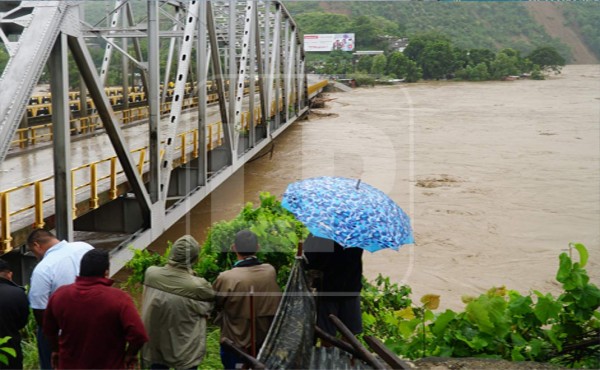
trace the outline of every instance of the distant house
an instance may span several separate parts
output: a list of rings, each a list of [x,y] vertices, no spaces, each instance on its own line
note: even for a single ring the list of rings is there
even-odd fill
[[[407,46],[409,42],[409,38],[398,38],[394,36],[391,36],[388,35],[384,36],[380,36],[379,38],[384,40],[388,43],[388,47],[387,49],[391,51],[398,51],[402,52]]]
[[[391,42],[390,45],[390,49],[398,51],[403,52],[406,47],[407,47],[409,42],[408,38],[399,38],[401,39],[396,39]]]

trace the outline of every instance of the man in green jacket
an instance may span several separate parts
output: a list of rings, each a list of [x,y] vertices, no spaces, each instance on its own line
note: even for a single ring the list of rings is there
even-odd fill
[[[150,340],[142,349],[142,357],[144,364],[152,369],[196,369],[200,364],[206,352],[206,319],[211,311],[215,294],[210,284],[204,279],[195,275],[191,267],[197,262],[200,248],[198,243],[192,236],[186,235],[176,241],[172,246],[167,265],[163,267],[151,266],[145,273],[143,302],[142,307],[142,318]]]

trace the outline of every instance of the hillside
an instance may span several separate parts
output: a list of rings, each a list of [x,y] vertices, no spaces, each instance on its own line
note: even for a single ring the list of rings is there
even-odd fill
[[[598,59],[586,44],[579,30],[576,27],[568,26],[568,22],[563,13],[562,4],[546,2],[529,2],[525,5],[536,21],[542,25],[550,36],[559,39],[570,47],[572,56],[571,63],[576,64],[593,64],[598,63]]]
[[[312,14],[319,12],[332,12],[351,19],[361,16],[382,17],[396,25],[396,36],[409,36],[426,31],[438,31],[450,37],[454,45],[463,48],[487,48],[497,50],[508,47],[513,48],[526,55],[537,46],[546,45],[554,46],[571,63],[597,63],[600,55],[600,45],[594,45],[598,26],[594,26],[600,19],[600,6],[584,4],[476,2],[451,2],[447,3],[433,2],[376,1],[300,2],[295,1],[285,3],[288,8],[297,18],[302,31],[308,33],[319,33],[319,26],[305,21]],[[331,24],[323,24],[324,29],[331,29]],[[357,31],[357,44],[360,40],[360,35]],[[354,30],[345,30],[341,32],[351,32]]]

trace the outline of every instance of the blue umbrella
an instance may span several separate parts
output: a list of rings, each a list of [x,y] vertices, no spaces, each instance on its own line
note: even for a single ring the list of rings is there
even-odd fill
[[[383,192],[359,180],[339,177],[317,177],[307,179],[290,184],[283,195],[282,206],[294,214],[298,220],[304,223],[313,235],[324,238],[333,240],[345,247],[359,247],[372,252],[382,249],[389,248],[396,249],[405,244],[415,243],[409,218],[401,208]]]

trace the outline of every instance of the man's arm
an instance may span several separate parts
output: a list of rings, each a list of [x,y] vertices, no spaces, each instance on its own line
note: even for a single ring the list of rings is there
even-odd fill
[[[197,289],[197,293],[198,297],[202,300],[211,302],[215,300],[215,292],[209,282],[202,278],[201,279],[200,283]]]
[[[29,303],[33,311],[34,317],[38,326],[43,328],[44,315],[44,311],[47,307],[50,296],[51,288],[51,280],[43,270],[35,268],[31,281],[29,295]]]
[[[123,292],[123,303],[120,316],[122,325],[125,333],[125,338],[128,344],[125,360],[125,366],[129,369],[134,368],[137,363],[137,354],[142,347],[149,339],[144,326],[132,300],[126,293]]]
[[[125,365],[126,369],[133,369],[136,367],[138,360],[138,356],[137,356],[139,351],[142,347],[144,343],[138,344],[140,343],[136,344],[129,343],[126,351],[125,358]]]

